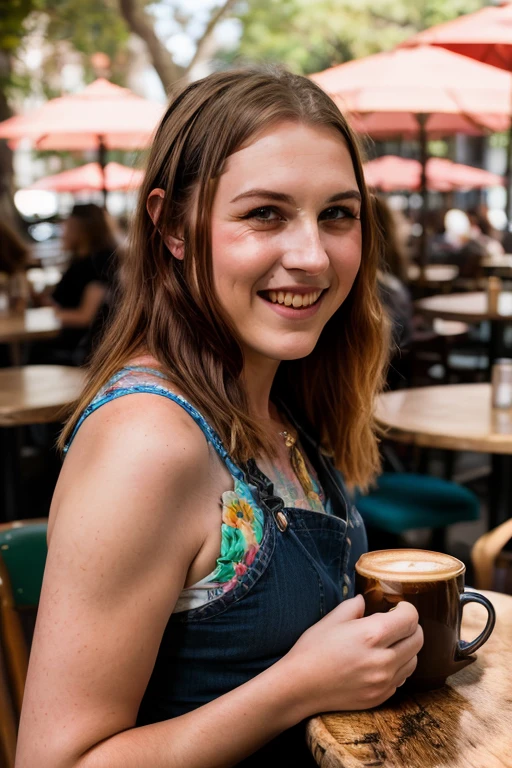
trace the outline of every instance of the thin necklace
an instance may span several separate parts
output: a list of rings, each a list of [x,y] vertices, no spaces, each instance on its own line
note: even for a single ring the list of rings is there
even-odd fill
[[[314,488],[311,476],[308,470],[303,456],[297,444],[297,436],[286,430],[277,433],[284,438],[286,447],[289,449],[290,462],[293,470],[307,498],[316,500],[320,500]]]

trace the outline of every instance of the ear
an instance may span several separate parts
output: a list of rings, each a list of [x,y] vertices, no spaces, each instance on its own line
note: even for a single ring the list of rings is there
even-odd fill
[[[147,198],[146,207],[149,215],[154,225],[159,229],[158,224],[165,196],[164,190],[158,188],[152,190]],[[184,259],[184,239],[178,236],[169,234],[164,237],[165,244],[174,257],[180,260]]]

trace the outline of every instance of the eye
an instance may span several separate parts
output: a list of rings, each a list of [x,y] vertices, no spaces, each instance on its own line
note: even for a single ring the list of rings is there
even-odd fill
[[[270,206],[264,206],[252,210],[241,218],[246,219],[253,219],[260,222],[276,222],[282,219],[281,215],[279,213],[274,207]]]
[[[333,206],[323,211],[320,216],[320,220],[329,221],[340,221],[348,219],[358,220],[360,217],[348,208],[343,206]]]

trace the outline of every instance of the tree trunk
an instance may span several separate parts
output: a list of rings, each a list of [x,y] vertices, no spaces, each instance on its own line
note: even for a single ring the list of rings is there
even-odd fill
[[[19,222],[19,216],[14,205],[14,183],[13,152],[8,146],[6,141],[0,139],[0,219],[8,222],[17,227]],[[4,51],[0,51],[0,122],[12,116],[12,111],[9,106],[4,84],[8,82],[11,69],[10,56]]]

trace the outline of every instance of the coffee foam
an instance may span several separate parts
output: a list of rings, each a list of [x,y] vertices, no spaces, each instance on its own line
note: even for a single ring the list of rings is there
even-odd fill
[[[423,581],[433,581],[451,578],[464,572],[465,568],[464,564],[458,559],[447,554],[415,549],[395,549],[393,550],[381,550],[363,554],[356,565],[357,572],[366,577],[394,581],[414,580]]]

